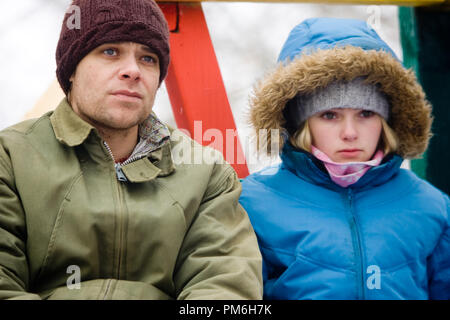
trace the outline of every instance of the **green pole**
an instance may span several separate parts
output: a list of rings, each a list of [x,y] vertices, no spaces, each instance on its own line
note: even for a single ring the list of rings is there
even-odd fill
[[[417,25],[415,17],[415,9],[412,7],[400,7],[399,10],[400,37],[403,51],[403,63],[406,68],[412,68],[415,72],[420,82],[419,66],[418,61],[419,47]],[[427,156],[426,151],[421,159],[416,159],[411,161],[411,168],[420,178],[426,179]]]
[[[399,7],[400,31],[405,67],[414,69],[429,101],[433,107],[433,115],[434,119],[432,129],[433,135],[426,153],[421,159],[411,160],[411,169],[418,175],[448,194],[450,193],[450,107],[450,41],[448,40],[450,31],[450,11],[444,7]]]

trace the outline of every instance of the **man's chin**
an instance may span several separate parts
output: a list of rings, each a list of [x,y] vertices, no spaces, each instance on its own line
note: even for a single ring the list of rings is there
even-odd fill
[[[116,118],[112,117],[114,118],[103,119],[99,119],[95,120],[94,121],[93,125],[98,128],[110,131],[124,131],[132,129],[139,125],[143,120],[136,118],[129,119],[125,119],[122,117]]]

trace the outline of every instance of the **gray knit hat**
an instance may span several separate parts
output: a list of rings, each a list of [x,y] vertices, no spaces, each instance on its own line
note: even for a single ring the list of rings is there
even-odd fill
[[[389,118],[389,103],[387,97],[380,91],[376,85],[364,82],[364,77],[358,77],[348,82],[334,82],[324,88],[315,91],[311,94],[300,94],[293,98],[287,107],[286,114],[286,118],[290,125],[298,129],[301,124],[314,114],[336,108],[341,108],[360,109],[372,111],[378,114],[386,120]]]

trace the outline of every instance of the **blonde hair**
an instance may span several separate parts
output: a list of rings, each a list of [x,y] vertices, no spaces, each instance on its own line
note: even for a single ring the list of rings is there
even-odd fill
[[[398,140],[396,135],[392,128],[388,125],[384,118],[381,118],[382,128],[378,149],[382,149],[385,155],[394,152],[398,149]],[[308,120],[306,120],[300,128],[291,136],[290,136],[289,140],[293,146],[299,149],[302,149],[311,153],[312,137],[311,132],[309,126]]]

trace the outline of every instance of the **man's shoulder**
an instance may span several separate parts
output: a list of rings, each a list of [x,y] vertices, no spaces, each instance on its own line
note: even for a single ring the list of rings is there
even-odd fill
[[[31,135],[36,134],[47,132],[51,129],[50,116],[53,113],[50,111],[38,118],[29,119],[19,122],[0,131],[0,139],[5,140],[14,139],[20,137],[26,137]]]
[[[12,159],[28,159],[35,153],[48,153],[55,149],[53,141],[56,141],[51,123],[49,118],[51,113],[49,112],[39,118],[26,120],[13,125],[0,131],[0,158],[7,162],[12,161]]]
[[[231,165],[225,161],[221,152],[211,147],[203,146],[199,143],[190,137],[189,133],[184,130],[173,128],[168,126],[170,133],[170,152],[175,170],[174,174],[169,176],[160,183],[164,183],[169,190],[173,189],[179,191],[180,181],[184,180],[183,184],[190,185],[190,191],[196,190],[197,193],[201,189],[201,194],[205,194],[205,197],[219,193],[230,188],[236,187],[235,184],[238,179],[235,171]],[[190,193],[185,189],[184,193]]]
[[[187,131],[174,128],[168,126],[170,133],[170,139],[172,158],[175,165],[193,165],[212,166],[219,165],[230,166],[226,162],[221,152],[211,147],[202,145],[190,137],[190,135]]]

